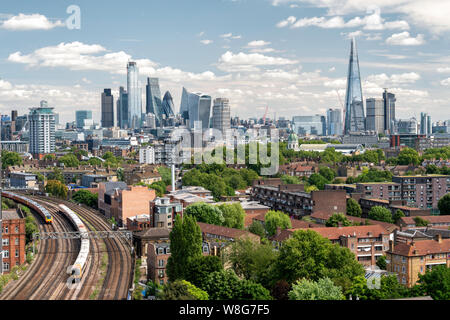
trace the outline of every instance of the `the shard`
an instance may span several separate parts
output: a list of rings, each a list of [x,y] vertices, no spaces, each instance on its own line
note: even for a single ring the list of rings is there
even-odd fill
[[[351,132],[360,132],[365,130],[365,120],[363,100],[358,55],[354,37],[351,41],[351,47],[347,83],[345,111],[345,118],[344,133],[348,134]]]

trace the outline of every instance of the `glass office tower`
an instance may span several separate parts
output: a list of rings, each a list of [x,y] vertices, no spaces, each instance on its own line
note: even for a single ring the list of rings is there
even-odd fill
[[[146,94],[146,114],[151,113],[155,114],[156,120],[156,126],[162,126],[162,106],[161,95],[158,78],[153,78],[147,77]]]
[[[365,130],[365,121],[362,90],[360,75],[359,62],[356,45],[356,41],[353,37],[351,41],[351,45],[347,83],[345,111],[344,133],[347,134],[350,132],[360,132]]]
[[[128,62],[127,67],[127,82],[128,104],[128,120],[129,128],[140,128],[141,126],[142,105],[141,98],[141,90],[139,84],[139,71],[136,62]]]

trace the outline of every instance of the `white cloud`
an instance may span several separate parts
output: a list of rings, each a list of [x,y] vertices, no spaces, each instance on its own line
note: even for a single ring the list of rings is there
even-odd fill
[[[366,81],[375,83],[380,86],[391,85],[405,84],[409,84],[414,83],[420,79],[421,77],[420,75],[414,72],[398,74],[393,74],[389,76],[384,73],[381,74],[371,75],[366,78]]]
[[[259,47],[266,46],[270,44],[271,44],[271,42],[267,42],[263,40],[254,40],[256,41],[252,41],[247,44],[248,47]]]
[[[201,40],[200,42],[205,45],[208,45],[214,42],[212,40],[204,39],[205,40]]]
[[[415,38],[410,36],[409,32],[405,32],[394,34],[390,36],[390,37],[386,39],[386,43],[392,45],[410,46],[414,46],[421,45],[425,43],[424,37],[422,34],[418,34]]]
[[[4,21],[0,25],[1,28],[8,30],[15,31],[38,30],[48,30],[52,29],[56,27],[61,27],[66,25],[60,20],[53,22],[49,21],[47,17],[43,15],[39,14],[32,14],[28,15],[20,13],[19,15],[10,17],[10,18]]]
[[[234,35],[231,33],[226,33],[228,34],[224,34],[220,35],[221,38],[228,39],[240,39],[243,37],[240,35]]]
[[[448,79],[445,79],[440,82],[442,84],[440,85],[446,86],[450,86],[450,78],[446,78]]]
[[[322,17],[303,18],[298,20],[296,17],[291,16],[286,19],[279,22],[276,26],[279,28],[290,26],[290,28],[299,28],[313,26],[324,28],[350,28],[361,27],[365,30],[381,30],[390,29],[409,30],[409,25],[405,20],[387,21],[381,17],[379,10],[367,10],[368,15],[362,18],[356,17],[350,20],[346,21],[340,16],[335,16],[330,18]]]
[[[442,73],[450,73],[450,67],[440,67],[442,68],[438,68],[437,71],[437,72]]]
[[[450,1],[436,0],[371,0],[369,6],[367,1],[355,0],[273,0],[272,4],[276,6],[281,4],[304,3],[312,5],[316,7],[329,9],[327,13],[329,16],[336,15],[345,15],[359,13],[366,11],[369,7],[374,8],[378,8],[384,12],[391,14],[400,14],[405,17],[408,21],[412,22],[418,26],[424,27],[437,34],[450,30],[450,19],[447,18],[450,16]]]
[[[221,70],[230,72],[249,71],[253,71],[257,70],[257,66],[285,65],[290,65],[297,64],[299,61],[284,58],[267,56],[262,54],[256,53],[252,53],[248,54],[241,52],[235,55],[232,51],[228,51],[219,58],[218,68]]]

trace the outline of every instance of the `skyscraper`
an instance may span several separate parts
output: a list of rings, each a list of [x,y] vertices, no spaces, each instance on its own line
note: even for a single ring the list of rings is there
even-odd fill
[[[330,108],[327,112],[327,134],[330,135],[341,135],[343,132],[342,120],[341,115],[341,109],[335,108],[337,109],[332,109]]]
[[[212,124],[212,128],[220,130],[224,134],[226,134],[226,131],[231,129],[231,118],[230,111],[229,100],[225,98],[215,98],[213,107]]]
[[[122,129],[127,129],[128,127],[128,94],[124,89],[124,87],[120,87],[119,90],[119,97],[116,104],[117,114],[117,126],[121,128]]]
[[[141,128],[142,105],[141,96],[141,91],[139,85],[139,71],[136,62],[128,62],[127,67],[127,82],[128,104],[128,122],[129,128]]]
[[[323,128],[323,120],[322,116],[318,115],[312,116],[294,116],[292,120],[293,125],[293,129],[295,133],[302,136],[307,135],[324,135]]]
[[[92,120],[92,111],[88,110],[80,110],[76,111],[76,127],[79,128],[83,128],[85,125],[85,120]]]
[[[186,88],[183,87],[182,92],[181,102],[180,107],[180,113],[183,119],[185,120],[189,119],[189,110],[188,112],[189,107],[188,105],[189,93]]]
[[[356,41],[353,37],[351,41],[351,45],[347,83],[345,111],[345,116],[344,133],[347,134],[351,132],[360,132],[365,130],[365,121],[362,91],[358,56],[356,45]]]
[[[30,141],[29,150],[31,154],[39,156],[44,154],[51,153],[55,152],[55,120],[53,110],[53,108],[47,107],[31,108],[28,116],[29,130],[29,137]]]
[[[102,93],[101,100],[101,125],[103,128],[107,128],[114,127],[114,99],[112,94],[111,93],[111,89],[104,89],[104,92]]]
[[[169,91],[167,91],[164,96],[162,104],[162,109],[163,113],[166,117],[167,118],[174,117],[174,106],[173,99]]]
[[[151,113],[155,114],[157,126],[162,126],[162,106],[161,95],[158,78],[153,78],[147,77],[146,94],[146,114]]]
[[[386,88],[383,94],[384,108],[384,130],[388,132],[390,134],[394,133],[395,121],[395,103],[396,101],[395,94],[389,93]]]
[[[189,124],[190,128],[205,129],[209,128],[210,126],[211,104],[212,100],[211,96],[198,93],[188,93],[188,104]],[[198,125],[198,122],[201,122],[201,126]]]
[[[384,133],[385,129],[385,100],[381,99],[373,98],[367,98],[366,101],[366,107],[367,113],[366,122],[366,129],[371,131],[375,131],[378,133]]]

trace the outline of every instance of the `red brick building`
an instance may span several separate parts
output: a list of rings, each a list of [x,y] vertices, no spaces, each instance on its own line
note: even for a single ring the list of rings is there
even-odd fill
[[[3,269],[4,273],[8,273],[13,267],[23,264],[26,258],[25,246],[26,242],[25,223],[25,219],[18,214],[15,210],[11,211],[3,211],[2,247],[1,247],[4,253],[3,260]]]
[[[159,243],[148,243],[147,264],[147,279],[164,286],[168,281],[168,277],[166,271],[167,262],[170,256],[170,242],[163,242]]]

